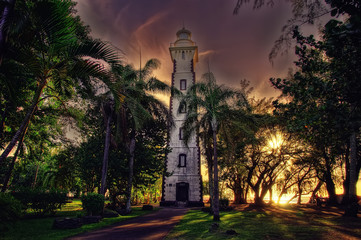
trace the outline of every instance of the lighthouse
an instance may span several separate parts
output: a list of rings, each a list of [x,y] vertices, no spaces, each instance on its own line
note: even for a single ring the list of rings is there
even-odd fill
[[[172,114],[174,125],[169,130],[169,146],[171,150],[166,159],[166,171],[171,175],[163,177],[162,196],[161,206],[203,206],[202,187],[202,181],[200,159],[200,151],[197,137],[195,133],[192,136],[187,145],[184,142],[184,135],[182,126],[186,118],[187,106],[179,108],[180,101],[177,97],[170,96],[170,111]],[[171,80],[172,87],[176,88],[185,94],[190,87],[195,83],[195,66],[198,61],[198,48],[191,38],[191,32],[184,27],[176,33],[177,39],[169,48],[171,58],[173,65],[172,82]]]

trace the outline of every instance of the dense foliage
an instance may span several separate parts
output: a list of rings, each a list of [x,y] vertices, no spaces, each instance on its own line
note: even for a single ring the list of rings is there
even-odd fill
[[[277,113],[287,120],[289,131],[297,133],[314,147],[315,151],[321,156],[319,160],[325,163],[318,165],[318,177],[326,183],[328,192],[331,202],[336,202],[335,188],[333,170],[338,161],[342,161],[346,169],[346,176],[344,182],[346,202],[353,206],[356,201],[356,184],[361,165],[360,160],[360,144],[358,139],[360,134],[361,103],[359,95],[361,87],[360,80],[360,64],[361,36],[360,31],[361,21],[359,16],[360,10],[360,5],[354,1],[331,1],[332,15],[347,14],[344,21],[330,20],[324,27],[321,40],[317,40],[312,36],[304,37],[296,27],[294,31],[294,37],[297,41],[296,52],[298,59],[296,63],[297,72],[287,79],[271,79],[272,84],[282,91],[283,96],[289,97],[290,101],[286,102],[275,101]],[[354,206],[353,210],[346,211],[347,215],[356,216],[358,208]]]
[[[33,211],[38,215],[42,215],[49,214],[54,215],[57,210],[61,208],[61,206],[65,204],[67,199],[66,192],[60,190],[52,189],[51,190],[39,189],[22,188],[12,191],[11,193],[15,198],[21,202],[24,209],[29,209]]]
[[[90,216],[94,216],[101,215],[103,212],[105,199],[103,195],[102,194],[90,193],[86,194],[88,195],[82,195],[81,199],[83,208],[87,213]]]
[[[22,207],[21,202],[16,199],[11,195],[7,193],[0,193],[0,230],[5,230],[10,223],[18,219],[19,219],[22,214]]]

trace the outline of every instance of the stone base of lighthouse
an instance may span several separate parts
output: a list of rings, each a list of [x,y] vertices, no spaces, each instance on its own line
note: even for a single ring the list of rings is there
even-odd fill
[[[160,206],[179,206],[196,207],[200,207],[204,206],[202,192],[202,177],[200,174],[199,165],[199,161],[187,161],[187,166],[183,167],[179,167],[177,163],[179,154],[186,154],[188,158],[199,159],[199,147],[188,148],[186,152],[184,148],[173,148],[173,151],[168,155],[167,160],[167,169],[173,169],[170,176],[166,176],[163,178],[162,201],[160,202]]]

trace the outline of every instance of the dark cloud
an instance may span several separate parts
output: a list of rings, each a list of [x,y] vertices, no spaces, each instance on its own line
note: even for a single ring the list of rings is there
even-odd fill
[[[272,8],[265,7],[257,11],[253,10],[251,4],[243,6],[238,15],[234,16],[232,12],[236,1],[214,0],[114,0],[78,0],[78,9],[83,21],[91,27],[93,36],[111,42],[116,46],[123,50],[129,63],[139,66],[139,49],[141,48],[143,62],[150,58],[157,58],[161,60],[163,66],[156,73],[161,80],[170,83],[172,67],[168,50],[170,43],[176,40],[175,34],[183,25],[192,32],[192,38],[197,43],[199,50],[199,62],[196,68],[197,76],[200,77],[206,70],[208,61],[219,82],[232,86],[238,86],[241,79],[248,79],[256,90],[257,96],[274,96],[278,93],[271,88],[268,79],[272,77],[278,77],[285,76],[292,63],[293,54],[285,55],[276,59],[273,67],[268,60],[268,55],[275,41],[281,33],[281,29],[290,16],[290,6],[282,2],[277,4]],[[293,53],[292,49],[288,52]]]

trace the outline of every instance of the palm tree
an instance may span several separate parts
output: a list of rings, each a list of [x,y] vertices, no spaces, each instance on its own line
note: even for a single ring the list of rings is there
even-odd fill
[[[8,54],[4,57],[19,64],[23,69],[36,83],[32,97],[31,103],[21,124],[8,145],[0,157],[0,165],[16,144],[27,128],[36,110],[38,105],[43,99],[44,90],[48,88],[59,95],[66,94],[70,94],[73,88],[78,85],[81,79],[84,87],[89,83],[84,80],[89,80],[89,76],[105,78],[108,77],[106,70],[98,60],[102,60],[106,62],[114,64],[117,60],[117,54],[110,46],[98,40],[80,39],[77,34],[79,24],[75,18],[71,16],[72,2],[56,0],[57,1],[43,0],[45,1],[25,2],[22,6],[22,24],[18,24],[21,31],[17,28],[12,32],[10,31],[9,35],[12,39],[8,44]]]
[[[207,158],[208,162],[210,162],[209,158],[213,157],[213,166],[208,166],[209,169],[213,169],[213,188],[212,207],[215,222],[220,220],[219,211],[219,192],[218,167],[217,144],[217,134],[223,123],[225,123],[229,115],[233,113],[231,105],[232,105],[238,102],[245,102],[245,97],[240,92],[234,91],[222,85],[217,85],[213,73],[209,72],[203,75],[202,77],[204,81],[192,85],[181,101],[181,106],[186,104],[188,108],[186,119],[183,125],[183,128],[185,132],[185,142],[189,140],[193,132],[198,132],[204,146],[206,146]],[[213,154],[209,153],[210,144],[208,143],[209,139],[213,139]]]
[[[131,196],[133,181],[134,163],[136,143],[136,136],[138,131],[143,127],[146,122],[158,119],[160,118],[167,119],[169,115],[168,108],[158,99],[152,94],[159,92],[170,92],[170,87],[156,78],[151,76],[153,70],[159,67],[160,63],[158,59],[152,59],[147,61],[143,69],[136,70],[130,65],[123,66],[119,65],[114,66],[112,70],[114,78],[108,85],[115,99],[116,125],[116,134],[115,138],[119,142],[125,142],[129,153],[128,171],[129,171],[126,195],[127,195],[126,212],[131,212]]]
[[[15,0],[7,0],[9,1],[4,1],[1,3],[2,7],[2,12],[0,20],[0,66],[4,55],[6,40],[8,32],[9,24],[10,20],[13,10],[15,4]]]
[[[101,109],[104,117],[104,121],[106,130],[105,142],[104,147],[104,151],[102,169],[101,181],[100,190],[100,194],[105,195],[106,191],[106,182],[108,167],[108,163],[110,147],[111,137],[111,123],[113,118],[114,112],[114,104],[112,100],[108,99],[107,101],[101,103]]]

